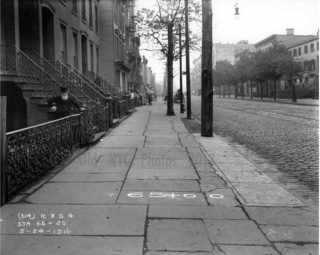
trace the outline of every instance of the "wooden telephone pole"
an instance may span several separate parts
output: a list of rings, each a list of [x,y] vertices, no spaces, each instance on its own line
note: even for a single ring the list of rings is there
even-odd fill
[[[213,137],[213,93],[212,70],[212,11],[212,7],[211,0],[202,0],[202,62],[201,95],[201,136],[208,137]]]

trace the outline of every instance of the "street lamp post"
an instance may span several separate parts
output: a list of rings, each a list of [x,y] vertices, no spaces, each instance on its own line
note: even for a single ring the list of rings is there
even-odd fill
[[[190,81],[190,66],[189,47],[189,33],[188,14],[188,0],[185,0],[185,21],[186,39],[185,37],[186,43],[186,73],[187,77],[186,78],[187,96],[187,119],[191,119],[191,100]]]

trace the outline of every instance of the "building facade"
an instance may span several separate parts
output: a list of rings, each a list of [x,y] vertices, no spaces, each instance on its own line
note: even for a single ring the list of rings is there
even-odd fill
[[[20,52],[22,56],[37,55],[44,59],[41,63],[47,61],[54,65],[59,61],[63,65],[77,69],[79,73],[95,72],[99,72],[100,68],[100,33],[98,12],[99,6],[99,1],[95,0],[85,0],[81,1],[69,0],[1,0],[1,95],[7,96],[7,111],[11,117],[7,120],[8,131],[38,124],[44,122],[47,118],[47,113],[39,110],[39,104],[35,103],[30,92],[25,84],[17,82],[17,64],[21,67],[27,68],[26,63],[18,62],[22,59],[17,57],[17,52]],[[36,69],[30,67],[30,75],[37,75]]]
[[[135,5],[135,0],[112,0],[108,1],[101,1],[99,15],[100,15],[101,47],[101,59],[102,75],[109,78],[110,81],[123,91],[128,91],[133,86],[138,86],[139,70],[138,64],[141,60],[138,53],[138,48],[140,44],[139,38],[136,37],[135,32],[135,27],[134,23],[135,13],[134,9]]]
[[[11,115],[7,122],[7,130],[10,131],[42,123],[48,121],[46,99],[59,93],[59,86],[69,85],[80,93],[87,101],[101,103],[98,97],[104,97],[107,90],[116,93],[140,86],[140,80],[141,59],[139,52],[140,41],[135,32],[135,0],[1,0],[1,96],[7,96],[7,116]],[[23,83],[19,77],[18,67],[30,75],[34,79],[25,79]],[[61,71],[64,83],[54,74]]]
[[[264,50],[270,47],[271,47],[273,42],[278,42],[282,44],[287,47],[290,45],[291,45],[310,39],[317,37],[313,35],[294,35],[294,29],[292,28],[288,28],[287,31],[286,35],[282,35],[276,34],[270,36],[262,40],[255,44],[254,45],[254,46],[257,52],[259,50]]]
[[[235,55],[241,52],[242,51],[247,49],[251,51],[254,51],[254,46],[253,44],[249,44],[247,40],[243,40],[241,41],[240,41],[236,44],[223,44],[219,43],[213,44],[213,68],[215,68],[216,62],[222,60],[226,60],[233,64],[235,63]]]

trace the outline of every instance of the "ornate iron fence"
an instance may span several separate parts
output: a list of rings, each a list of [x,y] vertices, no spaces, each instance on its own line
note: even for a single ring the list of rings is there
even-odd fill
[[[134,99],[130,99],[130,110],[134,110],[134,109],[136,106],[137,98],[132,98]]]
[[[105,131],[109,128],[108,121],[108,107],[102,106],[98,106],[90,110],[77,114],[53,121],[19,130],[7,133],[7,171],[6,169],[8,194],[9,196],[16,191],[45,172],[49,171],[53,167],[60,164],[65,158],[72,155],[75,147],[82,147],[88,145],[93,138],[95,132],[101,132]],[[93,129],[96,124],[97,130]]]
[[[121,100],[123,101],[119,101],[119,114],[120,118],[121,118],[126,115],[127,111],[127,101],[125,100]]]
[[[0,45],[0,49],[1,65],[1,73],[15,73],[16,71],[16,52],[14,46]]]

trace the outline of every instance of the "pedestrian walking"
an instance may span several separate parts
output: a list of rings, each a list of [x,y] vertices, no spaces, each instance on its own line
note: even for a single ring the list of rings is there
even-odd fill
[[[148,101],[150,106],[151,104],[152,106],[152,97],[154,92],[147,87],[146,86]]]
[[[65,117],[70,116],[71,112],[71,107],[72,105],[76,107],[77,109],[81,111],[85,110],[85,109],[80,107],[79,103],[69,96],[68,90],[69,89],[65,87],[61,87],[61,95],[47,100],[48,106],[52,108],[50,109],[55,112],[55,119],[59,119]]]

